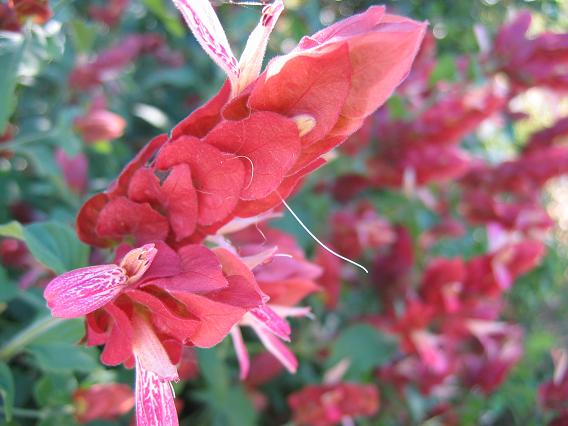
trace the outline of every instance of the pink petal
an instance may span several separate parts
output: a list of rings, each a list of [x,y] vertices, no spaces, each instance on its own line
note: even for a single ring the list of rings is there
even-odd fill
[[[157,253],[157,250],[154,244],[147,244],[139,248],[129,251],[123,258],[120,265],[126,272],[129,278],[129,283],[133,283],[139,280],[146,272],[152,263]]]
[[[297,371],[298,363],[297,359],[293,353],[279,340],[271,334],[266,332],[262,327],[254,323],[251,325],[254,330],[267,350],[275,356],[290,373],[294,373]]]
[[[240,373],[239,378],[243,381],[248,375],[250,367],[250,360],[247,349],[245,344],[239,327],[236,324],[231,330],[231,336],[239,364],[240,369]]]
[[[158,375],[150,371],[145,369],[141,361],[136,357],[136,420],[137,426],[175,426],[179,425],[172,391],[168,381],[162,381]]]
[[[172,0],[184,17],[187,24],[202,47],[218,66],[223,69],[233,83],[236,83],[239,76],[239,68],[238,63],[232,52],[222,26],[213,8],[208,0]]]
[[[134,315],[132,323],[133,323],[134,338],[133,339],[133,351],[137,361],[142,365],[144,369],[155,374],[159,379],[169,381],[178,380],[178,375],[176,367],[171,361],[164,347],[158,338],[148,320],[138,315]]]
[[[237,95],[259,76],[261,69],[269,37],[284,7],[282,0],[277,0],[263,8],[261,20],[248,38],[246,46],[239,63],[240,69],[239,81],[236,89],[232,95]]]
[[[57,277],[50,282],[43,293],[53,316],[64,318],[81,317],[100,308],[114,299],[123,289],[127,279],[124,269],[116,265],[109,264],[82,268],[67,272]]]
[[[181,271],[175,276],[159,279],[155,281],[145,281],[146,284],[156,285],[169,291],[198,292],[206,292],[219,290],[228,286],[227,281],[223,275],[220,263],[215,254],[209,249],[201,245],[188,245],[179,249],[178,253],[181,264]]]
[[[273,334],[285,341],[290,341],[290,336],[291,330],[289,324],[275,313],[273,310],[266,305],[252,309],[250,312],[260,325]]]

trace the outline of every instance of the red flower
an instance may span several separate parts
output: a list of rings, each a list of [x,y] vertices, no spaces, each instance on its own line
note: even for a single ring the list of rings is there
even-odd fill
[[[373,385],[362,385],[350,383],[339,383],[332,385],[308,386],[290,395],[288,399],[289,406],[293,412],[294,421],[299,425],[314,426],[331,426],[339,424],[344,417],[373,416],[379,411],[379,393]]]
[[[71,88],[78,90],[90,90],[100,85],[105,82],[114,80],[122,71],[126,66],[134,61],[141,55],[147,53],[153,53],[159,50],[163,46],[164,41],[160,35],[148,33],[149,34],[133,35],[129,36],[120,41],[113,46],[103,51],[89,62],[79,64],[74,68],[69,77],[69,84]]]
[[[378,215],[370,204],[366,203],[361,203],[353,210],[342,209],[331,216],[330,223],[332,230],[331,240],[332,245],[339,253],[353,259],[360,258],[365,250],[370,249],[376,249],[394,242],[396,236],[389,223]]]
[[[59,148],[57,148],[55,152],[55,159],[63,175],[65,181],[71,190],[79,194],[83,194],[87,191],[88,181],[88,160],[85,154],[79,153],[74,156],[67,155],[65,151]]]
[[[531,12],[524,10],[513,21],[503,26],[499,31],[496,38],[492,57],[499,71],[506,73],[515,87],[523,90],[535,86],[544,86],[556,90],[568,90],[568,76],[565,70],[568,63],[568,34],[547,32],[541,34],[533,38],[528,38],[526,34],[529,29],[532,19]]]
[[[74,124],[75,128],[86,143],[92,143],[102,141],[108,141],[119,138],[123,135],[126,125],[126,121],[120,116],[106,109],[106,100],[103,98],[98,98],[94,100],[86,114],[75,119]]]
[[[19,32],[21,28],[16,12],[14,8],[8,4],[2,3],[0,6],[0,30],[6,31]]]
[[[88,345],[105,345],[100,361],[110,366],[124,363],[128,366],[136,365],[137,378],[136,395],[139,424],[157,424],[153,416],[160,417],[165,424],[172,424],[176,416],[168,381],[177,380],[178,375],[174,364],[178,362],[182,345],[188,343],[203,347],[212,346],[220,342],[247,311],[262,304],[261,292],[251,278],[221,265],[215,254],[203,246],[185,246],[176,253],[160,241],[125,253],[119,265],[113,264],[88,267],[68,272],[56,278],[47,286],[44,295],[54,316],[69,318],[87,315],[87,332],[86,341]]]
[[[114,0],[112,1],[105,1],[105,6],[99,6],[93,5],[89,6],[89,13],[90,17],[94,20],[105,24],[110,27],[116,26],[120,21],[124,12],[128,6],[131,0]]]
[[[51,10],[49,9],[48,0],[9,0],[8,2],[9,6],[13,7],[20,20],[30,17],[34,19],[35,22],[42,24],[46,22],[51,18],[52,14]]]
[[[303,40],[291,54],[273,59],[263,74],[256,79],[259,64],[246,55],[240,71],[232,66],[237,62],[231,57],[218,57],[218,51],[209,53],[226,69],[232,83],[227,83],[218,95],[175,127],[168,141],[152,142],[145,151],[149,157],[157,152],[156,160],[143,175],[167,175],[175,168],[188,167],[191,179],[184,179],[184,186],[197,194],[197,210],[185,215],[187,225],[182,230],[167,228],[165,219],[153,208],[160,206],[159,211],[168,211],[173,204],[157,196],[148,199],[147,191],[141,193],[131,173],[143,163],[129,165],[115,187],[104,196],[99,196],[87,203],[77,219],[81,235],[90,234],[88,242],[101,244],[102,240],[123,238],[132,233],[138,242],[142,243],[152,238],[166,239],[171,243],[190,237],[190,241],[198,241],[234,218],[255,216],[279,205],[290,193],[300,178],[322,164],[320,156],[340,143],[362,124],[363,119],[382,103],[407,73],[424,31],[424,26],[406,19],[385,15],[383,8],[375,8]],[[137,217],[156,224],[153,230],[120,229],[117,223],[127,210]],[[258,24],[268,32],[280,11],[276,3],[263,11],[269,26]],[[178,5],[195,26],[193,12],[200,14],[186,2],[179,1]],[[245,53],[265,43],[251,37]],[[162,194],[165,190],[156,176],[153,187]],[[377,62],[373,52],[380,52],[380,58]],[[224,41],[220,36],[217,42],[223,45]],[[119,196],[129,198],[119,202]]]
[[[88,388],[77,390],[73,396],[73,400],[75,407],[75,415],[79,423],[87,423],[96,420],[112,420],[129,412],[134,406],[135,398],[132,390],[128,385],[111,383],[113,384],[102,384],[94,385]]]

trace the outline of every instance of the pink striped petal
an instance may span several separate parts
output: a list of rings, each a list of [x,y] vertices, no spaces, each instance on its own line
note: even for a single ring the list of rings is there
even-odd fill
[[[218,66],[223,69],[231,81],[234,88],[236,84],[239,76],[239,65],[231,50],[226,36],[222,26],[213,8],[208,0],[173,0],[174,4],[181,12],[187,24],[202,47]]]
[[[63,318],[71,318],[80,317],[92,312],[112,301],[123,289],[128,279],[123,268],[116,265],[108,264],[77,269],[65,273],[52,280],[45,289],[44,296],[53,316]]]
[[[289,324],[285,320],[280,317],[270,308],[266,304],[250,310],[251,315],[255,318],[256,322],[266,329],[268,331],[285,341],[290,341],[290,336],[291,330]]]
[[[247,378],[250,368],[250,360],[247,349],[245,344],[239,327],[236,324],[231,330],[231,336],[239,364],[240,369],[240,373],[239,377],[242,381]]]
[[[135,391],[136,403],[136,422],[137,426],[175,426],[179,425],[170,382],[161,380],[157,374],[145,369],[141,361],[136,357],[136,387]]]
[[[277,0],[263,8],[261,19],[259,23],[249,37],[246,46],[239,63],[240,69],[240,73],[237,87],[233,91],[233,96],[237,95],[241,92],[252,82],[257,79],[260,73],[269,37],[284,7],[282,0]]]
[[[129,278],[129,284],[138,281],[146,272],[152,263],[157,253],[157,250],[154,244],[147,244],[139,248],[129,251],[123,258],[120,265],[126,272]]]
[[[297,359],[293,353],[278,339],[276,337],[269,333],[262,327],[254,323],[251,325],[254,330],[265,347],[271,354],[275,356],[290,373],[294,373],[297,371],[298,363]]]
[[[176,381],[179,379],[176,367],[171,361],[164,347],[158,338],[149,320],[138,315],[134,315],[132,322],[134,335],[133,338],[133,351],[137,359],[144,369],[157,375],[161,380],[172,381]]]

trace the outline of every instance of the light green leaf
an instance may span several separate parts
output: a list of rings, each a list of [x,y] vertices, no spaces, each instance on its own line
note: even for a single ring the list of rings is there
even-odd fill
[[[169,12],[167,6],[166,7],[167,2],[163,0],[142,0],[142,1],[149,11],[155,15],[162,23],[165,26],[166,30],[176,37],[182,37],[185,33],[184,28],[177,16]]]
[[[367,373],[374,368],[388,362],[393,356],[397,346],[394,341],[381,334],[372,326],[365,324],[359,324],[348,327],[344,330],[332,346],[331,353],[326,366],[331,367],[343,360],[349,360],[349,368],[347,372],[347,378],[352,379],[358,379],[359,376]]]
[[[45,222],[41,223],[36,223],[26,226],[23,233],[25,242],[33,256],[42,264],[59,274],[69,270],[79,268],[87,265],[89,252],[89,248],[78,240],[72,228],[56,222]]]
[[[0,236],[5,237],[11,238],[15,238],[23,241],[23,227],[18,221],[12,221],[7,223],[0,225]]]

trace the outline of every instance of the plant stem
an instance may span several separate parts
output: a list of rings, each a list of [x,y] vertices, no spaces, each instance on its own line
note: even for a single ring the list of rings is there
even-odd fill
[[[15,407],[11,409],[13,417],[27,418],[42,419],[46,417],[46,413],[42,411],[30,409],[18,408]],[[1,407],[0,408],[0,414],[5,414],[5,410]]]
[[[31,342],[45,332],[63,322],[62,319],[47,316],[37,320],[11,338],[7,343],[0,347],[0,360],[4,361],[8,361],[17,354]]]

